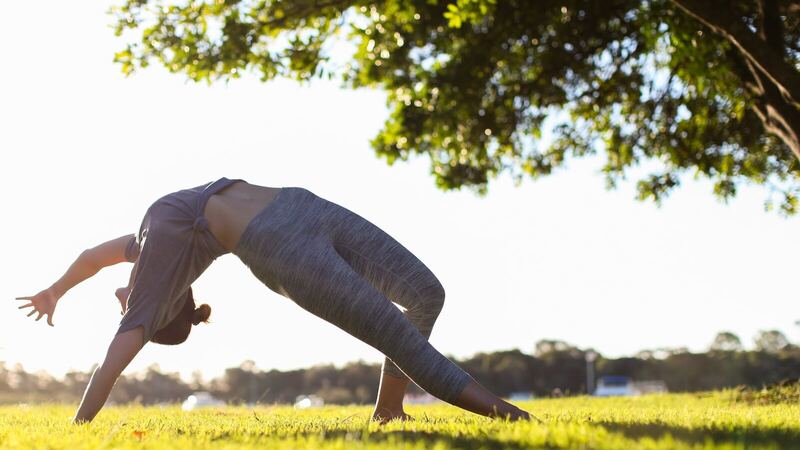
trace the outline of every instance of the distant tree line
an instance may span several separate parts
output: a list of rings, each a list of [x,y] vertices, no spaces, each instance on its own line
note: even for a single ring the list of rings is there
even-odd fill
[[[298,395],[315,394],[333,404],[371,403],[376,400],[380,369],[380,363],[352,362],[340,368],[330,365],[318,365],[310,368],[285,371],[258,369],[252,361],[246,361],[238,367],[226,369],[222,376],[204,382],[199,372],[194,374],[191,381],[183,381],[177,373],[163,373],[156,364],[144,372],[120,377],[111,393],[110,402],[152,404],[182,401],[194,391],[208,391],[218,398],[230,403],[292,403]],[[800,347],[791,343],[779,330],[760,331],[754,340],[756,346],[751,350],[744,349],[738,336],[729,332],[719,332],[705,353],[693,353],[684,348],[644,350],[632,357],[608,358],[598,355],[594,363],[597,375],[625,375],[637,380],[663,380],[671,391],[700,391],[739,386],[760,387],[800,377]],[[531,354],[516,350],[476,354],[469,358],[455,361],[486,387],[503,397],[515,392],[530,392],[537,396],[549,396],[556,392],[568,395],[586,393],[587,371],[586,355],[593,349],[581,349],[559,340],[542,340],[537,343]],[[0,403],[33,402],[78,402],[92,372],[69,372],[60,380],[44,372],[29,373],[20,365],[9,367],[0,361]],[[412,385],[409,393],[422,393],[419,388]]]

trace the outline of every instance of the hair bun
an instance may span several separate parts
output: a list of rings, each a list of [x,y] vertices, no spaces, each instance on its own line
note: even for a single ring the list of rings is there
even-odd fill
[[[193,325],[197,325],[202,322],[207,323],[211,312],[210,306],[206,304],[202,304],[194,310],[193,315],[192,321]]]

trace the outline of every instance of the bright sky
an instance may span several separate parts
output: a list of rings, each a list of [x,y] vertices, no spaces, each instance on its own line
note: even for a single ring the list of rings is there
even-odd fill
[[[552,177],[515,187],[507,175],[492,182],[489,195],[482,199],[468,190],[445,193],[436,189],[425,157],[391,167],[375,156],[368,143],[388,116],[383,92],[340,90],[335,83],[317,82],[307,88],[285,81],[262,84],[253,77],[220,85],[193,84],[156,66],[126,79],[110,60],[122,44],[111,32],[106,1],[64,2],[4,2],[0,8],[0,52],[5,60],[0,75],[0,183],[5,196],[5,212],[0,228],[4,241],[0,265],[0,361],[21,362],[27,370],[44,369],[58,375],[69,369],[87,370],[102,358],[121,318],[114,290],[126,282],[131,264],[110,267],[68,292],[59,303],[52,328],[17,311],[15,296],[32,295],[54,282],[84,248],[137,230],[145,209],[159,196],[226,176],[268,186],[301,186],[363,215],[403,243],[433,270],[448,292],[445,306],[430,340],[442,353],[463,357],[482,351],[517,348],[529,353],[539,338],[559,339],[612,356],[630,355],[641,349],[680,346],[703,351],[719,330],[733,330],[749,346],[757,330],[777,328],[799,341],[796,281],[800,218],[787,219],[763,211],[764,189],[743,188],[739,197],[726,206],[711,196],[709,183],[690,179],[661,207],[635,201],[633,182],[606,192],[597,160],[576,161]],[[306,367],[316,363],[382,360],[380,353],[263,286],[233,254],[218,259],[194,285],[197,298],[212,305],[212,324],[195,327],[186,343],[173,348],[149,343],[128,368],[127,374],[154,363],[184,376],[201,369],[209,378],[250,358],[262,369]]]

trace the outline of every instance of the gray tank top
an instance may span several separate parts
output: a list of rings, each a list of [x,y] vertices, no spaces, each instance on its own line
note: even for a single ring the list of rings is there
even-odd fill
[[[203,213],[207,200],[214,194],[241,179],[230,179],[223,177],[216,181],[192,188],[181,190],[164,196],[155,201],[146,211],[138,233],[129,242],[125,252],[126,260],[134,262],[132,287],[127,304],[127,309],[122,318],[117,334],[140,326],[144,326],[144,343],[150,341],[155,333],[175,318],[182,308],[188,295],[189,287],[212,262],[227,251],[208,229],[208,223]]]

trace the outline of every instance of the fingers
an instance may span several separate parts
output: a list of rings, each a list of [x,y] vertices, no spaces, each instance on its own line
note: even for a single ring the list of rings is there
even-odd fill
[[[47,318],[47,322],[49,326],[54,326],[52,319],[52,311],[48,312],[44,310],[40,310],[34,302],[35,296],[22,296],[14,298],[17,300],[24,300],[28,303],[17,307],[21,310],[27,308],[33,308],[25,317],[30,317],[37,313],[39,314],[35,319],[35,321],[40,321],[46,314]]]
[[[29,307],[34,307],[34,309],[30,311],[27,315],[27,317],[31,317],[34,314],[38,313],[38,315],[34,321],[39,321],[43,316],[47,315],[47,322],[50,327],[54,326],[52,319],[52,312],[49,313],[37,310],[33,304],[34,303],[29,303],[29,304],[18,307],[18,309],[21,309]]]

